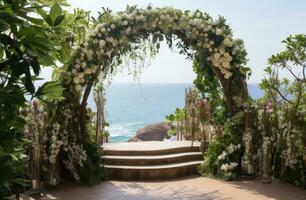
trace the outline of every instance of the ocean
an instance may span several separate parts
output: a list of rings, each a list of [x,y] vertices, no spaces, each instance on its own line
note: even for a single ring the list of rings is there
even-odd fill
[[[134,136],[139,129],[147,125],[164,121],[166,116],[174,112],[176,108],[184,106],[185,89],[193,85],[191,84],[180,84],[112,84],[106,88],[106,98],[105,113],[107,122],[110,124],[110,142],[124,142]],[[249,89],[250,95],[254,98],[260,98],[264,93],[259,89],[257,84],[249,84]],[[89,98],[89,107],[95,107],[93,100]]]

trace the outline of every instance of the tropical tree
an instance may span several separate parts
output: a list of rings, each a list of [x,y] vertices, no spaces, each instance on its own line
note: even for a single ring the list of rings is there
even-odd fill
[[[34,84],[41,70],[41,66],[50,66],[55,65],[57,50],[56,52],[57,43],[49,37],[53,32],[64,20],[64,16],[59,5],[55,4],[49,9],[49,5],[43,1],[28,0],[16,1],[10,1],[2,0],[0,3],[0,99],[0,199],[9,194],[12,189],[19,188],[27,183],[25,180],[25,153],[24,148],[27,143],[22,132],[25,122],[19,114],[20,108],[25,106],[27,99],[37,98],[47,102],[48,100],[55,101],[61,99],[62,90],[60,84],[56,82],[48,82],[37,89]],[[49,10],[48,13],[43,9]]]
[[[265,91],[265,95],[260,101],[260,111],[259,116],[260,128],[262,132],[262,157],[266,159],[261,160],[265,166],[263,175],[266,180],[271,176],[292,182],[305,188],[306,184],[306,111],[306,35],[302,34],[297,35],[287,37],[283,42],[285,45],[285,50],[274,55],[268,60],[269,66],[265,69],[267,77],[262,80],[260,87]],[[281,75],[287,72],[289,78],[284,78]],[[267,104],[269,108],[267,109]]]

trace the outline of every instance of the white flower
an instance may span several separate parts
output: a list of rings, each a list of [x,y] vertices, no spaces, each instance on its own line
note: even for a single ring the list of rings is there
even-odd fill
[[[86,68],[84,72],[86,75],[87,73],[87,75],[92,73],[92,72],[90,68]]]
[[[133,21],[133,16],[131,15],[127,15],[127,20],[131,21],[132,19]]]
[[[225,48],[221,47],[219,50],[219,52],[221,55],[225,54]]]
[[[222,164],[221,166],[221,170],[226,171],[230,170],[229,169],[229,164],[225,163],[227,164]]]
[[[91,67],[91,72],[94,73],[95,73],[96,69],[97,71],[98,66],[94,65]]]
[[[86,68],[86,62],[83,62],[81,65],[82,68]]]
[[[74,84],[79,84],[80,82],[79,78],[78,77],[74,77],[73,80]]]
[[[75,85],[75,90],[78,92],[82,91],[81,90],[81,85]]]
[[[113,24],[111,24],[111,29],[115,29],[117,27]]]
[[[213,23],[212,19],[209,19],[207,22],[208,25],[211,25]]]
[[[95,52],[91,49],[89,49],[85,52],[89,60],[91,60],[94,53]]]
[[[224,68],[229,69],[230,67],[230,63],[226,61],[227,62],[223,62],[222,65]]]
[[[234,162],[230,162],[229,166],[231,170],[237,167],[238,165],[238,163]]]
[[[220,153],[219,157],[218,155],[218,160],[224,160],[227,156],[227,154],[224,150],[221,155]]]
[[[226,37],[228,38],[225,38],[223,42],[224,44],[225,45],[229,47],[232,47],[233,46],[233,42],[230,38]]]
[[[108,37],[107,39],[106,37],[106,41],[107,41],[111,43],[112,43],[114,39],[112,37]]]
[[[124,26],[128,25],[128,21],[126,20],[124,20],[123,23],[123,25],[126,25]]]
[[[112,42],[112,44],[114,47],[118,45],[118,42],[115,38]]]
[[[80,64],[76,64],[74,67],[77,69],[79,69],[80,68]]]
[[[106,32],[106,28],[102,27],[104,28],[101,28],[101,32],[104,33]]]
[[[216,35],[221,35],[223,33],[222,29],[216,29]]]
[[[232,73],[231,72],[227,72],[224,76],[225,79],[229,79],[232,75]]]
[[[72,74],[75,74],[73,75],[77,74],[77,70],[75,69],[73,69],[72,72]]]
[[[111,55],[111,54],[113,50],[112,49],[108,51],[104,54],[107,55],[110,59]]]
[[[100,40],[99,43],[100,48],[103,48],[101,47],[105,46],[106,43],[105,40]]]
[[[79,73],[78,75],[77,73],[77,77],[80,79],[84,77],[84,74],[83,73]]]

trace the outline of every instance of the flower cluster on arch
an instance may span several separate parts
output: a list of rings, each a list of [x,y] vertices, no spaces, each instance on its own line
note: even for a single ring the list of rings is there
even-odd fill
[[[102,71],[108,70],[107,65],[111,65],[115,56],[121,55],[128,50],[130,43],[137,42],[137,37],[148,35],[153,35],[156,37],[163,37],[163,35],[170,35],[177,36],[194,52],[205,55],[206,61],[205,65],[218,69],[224,78],[228,79],[232,77],[234,73],[239,72],[239,70],[246,61],[246,54],[242,40],[234,40],[231,29],[225,24],[225,20],[221,17],[215,21],[206,13],[198,11],[193,12],[170,8],[149,8],[145,9],[133,8],[128,8],[126,11],[113,14],[108,13],[102,23],[96,24],[92,31],[88,36],[86,42],[76,49],[73,59],[73,63],[69,66],[68,75],[65,75],[65,83],[72,84],[75,91],[80,92],[85,84],[97,71],[100,66],[102,66]]]

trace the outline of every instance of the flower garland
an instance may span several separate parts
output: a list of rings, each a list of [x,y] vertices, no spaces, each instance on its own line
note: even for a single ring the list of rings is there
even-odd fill
[[[214,21],[207,13],[197,11],[193,12],[170,8],[153,8],[141,9],[134,7],[128,7],[126,11],[112,14],[106,10],[87,36],[85,42],[76,49],[71,61],[67,66],[67,70],[60,77],[66,89],[66,102],[70,108],[78,107],[80,102],[80,98],[84,91],[88,93],[91,83],[102,73],[103,76],[112,73],[127,55],[133,55],[139,46],[138,44],[149,41],[158,49],[159,43],[165,38],[170,46],[173,40],[177,42],[175,45],[180,53],[192,57],[195,53],[200,55],[205,58],[203,65],[211,67],[219,74],[218,78],[223,80],[232,79],[237,76],[244,76],[243,70],[243,66],[246,62],[246,52],[242,41],[234,39],[231,30],[222,17]],[[75,122],[70,119],[72,127],[80,126]],[[70,164],[66,164],[69,169],[73,170],[72,160]],[[78,176],[73,173],[76,179]],[[233,169],[234,164],[230,165]]]
[[[65,74],[66,83],[69,84],[73,83],[73,90],[80,93],[88,81],[97,70],[100,65],[104,66],[104,72],[108,71],[113,61],[114,57],[123,56],[129,49],[130,41],[137,41],[137,37],[149,34],[158,38],[164,35],[176,35],[189,45],[190,49],[201,52],[207,56],[207,62],[220,71],[225,79],[231,78],[235,72],[235,68],[240,68],[244,61],[244,47],[240,40],[234,40],[231,31],[222,18],[214,21],[207,13],[203,13],[199,11],[192,13],[171,8],[140,9],[135,8],[112,15],[109,14],[104,23],[97,24],[93,30],[88,36],[86,42],[77,49],[74,58],[73,65],[70,66],[70,71]]]

